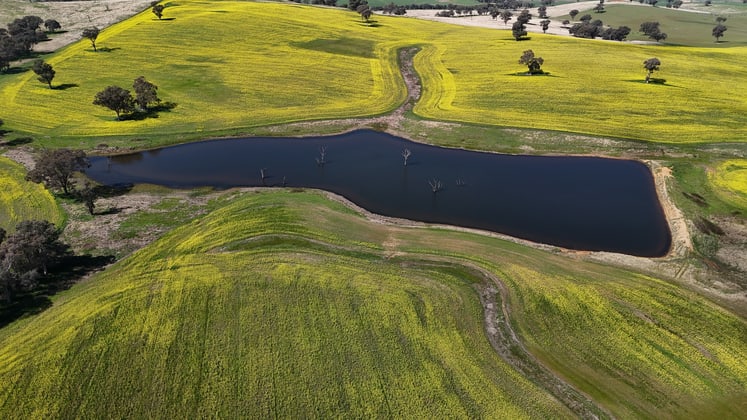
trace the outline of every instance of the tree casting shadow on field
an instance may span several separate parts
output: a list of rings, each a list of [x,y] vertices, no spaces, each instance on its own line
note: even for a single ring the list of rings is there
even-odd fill
[[[73,255],[67,255],[60,263],[54,273],[50,273],[39,280],[39,287],[31,292],[17,295],[11,303],[4,305],[0,305],[0,329],[16,320],[27,316],[41,313],[52,305],[50,297],[61,291],[66,290],[83,277],[100,270],[115,261],[114,256],[109,255],[99,256],[83,255],[79,256]]]
[[[51,89],[54,90],[65,90],[73,88],[79,87],[79,85],[75,83],[67,83],[63,84],[60,84],[52,87]]]
[[[157,105],[149,107],[145,110],[140,110],[133,112],[129,114],[125,114],[120,117],[120,121],[138,121],[143,120],[149,118],[159,118],[159,112],[169,112],[173,109],[176,108],[177,104],[172,102],[164,102]]]

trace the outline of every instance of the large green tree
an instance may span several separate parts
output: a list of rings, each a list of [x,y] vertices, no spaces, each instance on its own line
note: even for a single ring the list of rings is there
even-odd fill
[[[56,73],[52,66],[40,59],[34,61],[32,67],[32,71],[38,76],[37,80],[43,83],[48,84],[49,88],[52,89],[52,81],[54,78]]]
[[[75,173],[83,171],[90,166],[85,153],[81,150],[75,150],[63,148],[61,149],[47,150],[43,151],[36,163],[34,169],[28,172],[27,179],[38,183],[43,182],[50,190],[61,189],[64,194],[69,194],[72,184],[72,178]]]
[[[48,19],[44,21],[44,25],[47,31],[51,33],[53,33],[61,29],[61,25],[57,20],[53,19]]]
[[[719,42],[719,39],[724,36],[724,32],[728,29],[727,28],[726,26],[719,23],[714,27],[712,31],[712,35],[716,38],[716,42]]]
[[[154,84],[147,81],[143,75],[134,80],[133,87],[135,94],[134,102],[141,110],[146,111],[150,103],[159,103],[160,101],[157,95],[157,91],[158,87]]]
[[[94,26],[95,27],[85,28],[82,33],[82,37],[89,39],[93,48],[95,52],[97,51],[96,42],[98,36],[100,32],[98,28]]]
[[[659,22],[654,21],[642,22],[638,30],[650,38],[658,42],[659,42],[667,38],[667,34],[661,31],[659,27]]]
[[[647,72],[645,80],[646,83],[649,83],[653,72],[659,70],[661,63],[658,58],[650,58],[645,60],[643,64]]]
[[[519,60],[519,64],[523,64],[527,66],[529,74],[542,74],[541,66],[544,62],[543,58],[535,56],[534,52],[530,49],[523,52],[523,53]]]
[[[59,231],[51,222],[40,220],[19,222],[14,233],[6,237],[0,244],[0,300],[11,301],[17,292],[33,290],[41,276],[47,274],[49,268],[61,260],[68,252],[68,247],[59,240]]]
[[[96,94],[94,99],[93,104],[103,106],[110,109],[115,112],[117,116],[117,120],[121,120],[121,115],[124,113],[128,113],[134,111],[135,107],[135,100],[129,91],[118,86],[109,86]]]
[[[152,13],[156,15],[159,20],[161,20],[163,15],[164,6],[160,4],[155,4],[152,9]]]

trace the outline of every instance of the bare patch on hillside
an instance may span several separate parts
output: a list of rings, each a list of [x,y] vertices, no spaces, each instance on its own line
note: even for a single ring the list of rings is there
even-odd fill
[[[38,44],[34,49],[38,52],[54,51],[64,46],[81,39],[81,33],[84,28],[95,26],[101,29],[128,18],[150,7],[151,0],[98,0],[76,1],[38,2],[23,0],[3,0],[0,9],[0,27],[4,27],[14,19],[29,15],[39,16],[43,19],[55,19],[62,25],[61,32],[50,35],[50,40]]]

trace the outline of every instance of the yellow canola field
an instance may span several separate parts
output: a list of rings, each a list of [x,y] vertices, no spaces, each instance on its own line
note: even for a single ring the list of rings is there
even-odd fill
[[[24,180],[25,172],[22,166],[4,157],[0,157],[0,196],[0,227],[8,231],[13,231],[18,223],[22,221],[35,219],[40,220],[47,220],[60,226],[64,218],[52,195],[43,186]]]
[[[85,39],[47,58],[57,71],[54,84],[65,88],[50,90],[30,72],[0,77],[1,116],[11,130],[51,139],[161,138],[160,144],[215,135],[238,134],[250,128],[288,122],[378,115],[393,110],[407,97],[398,67],[396,51],[405,46],[422,47],[414,62],[423,84],[423,96],[414,110],[420,117],[473,123],[554,130],[675,143],[708,142],[743,142],[747,137],[747,70],[744,66],[747,48],[702,48],[638,45],[535,34],[530,41],[515,42],[509,31],[457,26],[400,17],[375,16],[376,25],[365,25],[357,14],[346,10],[283,4],[223,1],[184,1],[167,6],[169,20],[159,21],[148,10],[100,33],[97,54]],[[178,105],[151,118],[118,122],[110,110],[91,104],[95,93],[110,85],[129,87],[140,74],[158,86],[161,99]],[[523,76],[525,69],[517,60],[528,48],[544,59],[545,76]],[[666,79],[666,84],[644,84],[643,60],[657,56],[663,64],[654,77]],[[93,141],[83,141],[79,147],[94,147]]]
[[[743,159],[732,159],[721,163],[714,171],[709,173],[709,179],[719,197],[726,201],[745,209],[747,209],[747,160]]]

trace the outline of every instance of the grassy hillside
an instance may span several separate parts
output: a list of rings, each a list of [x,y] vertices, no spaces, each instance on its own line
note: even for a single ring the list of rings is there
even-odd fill
[[[719,13],[720,7],[709,13],[696,13],[682,10],[668,9],[664,7],[628,7],[624,5],[609,4],[605,6],[606,12],[602,14],[590,13],[594,19],[601,19],[606,25],[617,26],[626,25],[633,30],[629,39],[640,40],[649,40],[646,36],[637,32],[641,23],[651,21],[659,21],[662,32],[669,34],[665,42],[669,44],[708,47],[724,47],[747,46],[747,8],[742,7],[742,13]],[[723,24],[728,28],[718,45],[712,34],[712,30],[717,24],[715,19],[718,15],[728,19]]]
[[[47,220],[59,226],[64,220],[64,216],[51,194],[43,186],[25,180],[26,171],[22,166],[0,155],[0,184],[2,188],[0,192],[0,227],[8,231],[13,231],[17,223],[25,220],[38,219]]]
[[[243,416],[250,417],[340,416],[349,417],[568,417],[568,411],[501,361],[483,335],[482,312],[466,272],[384,261],[375,255],[377,244],[356,244],[329,231],[305,228],[298,216],[309,208],[346,220],[351,217],[326,203],[318,207],[319,196],[270,194],[241,200],[173,234],[59,298],[54,308],[35,319],[0,331],[0,411],[2,416],[159,417]]]
[[[619,417],[739,416],[747,407],[747,325],[740,319],[692,293],[659,280],[471,234],[373,224],[316,193],[274,192],[228,196],[220,209],[181,228],[92,279],[59,295],[52,308],[34,318],[19,321],[0,331],[0,410],[3,416],[197,416],[205,414],[261,416],[370,416],[427,417],[451,415],[497,417],[563,417],[569,414],[552,399],[501,361],[484,336],[483,313],[472,284],[479,280],[468,266],[475,264],[501,278],[508,288],[512,323],[536,356]]]
[[[717,195],[723,200],[743,209],[747,210],[747,160],[741,159],[734,159],[725,161],[718,165],[715,171],[709,173],[709,179],[715,190]]]
[[[17,133],[33,135],[42,145],[92,147],[99,143],[142,148],[221,134],[239,134],[258,126],[294,121],[352,117],[389,112],[405,99],[404,85],[396,63],[396,49],[417,44],[424,49],[416,58],[416,68],[423,78],[424,95],[414,112],[422,117],[475,123],[567,131],[675,143],[744,141],[747,103],[736,99],[747,95],[747,84],[723,82],[743,79],[747,47],[720,49],[632,45],[537,35],[529,41],[515,42],[508,31],[463,27],[405,18],[376,16],[376,25],[365,25],[354,12],[296,5],[222,1],[206,2],[183,1],[169,5],[166,15],[174,20],[157,21],[149,11],[103,31],[97,44],[105,50],[94,54],[87,39],[46,58],[58,72],[54,84],[63,88],[51,90],[38,82],[32,72],[0,76],[0,100],[9,105],[0,116]],[[159,86],[161,99],[178,104],[175,109],[143,120],[116,122],[112,111],[91,104],[95,93],[112,84],[128,87],[140,74]],[[544,67],[552,76],[534,77],[517,76],[526,69],[516,62],[526,48],[545,59]],[[668,80],[665,85],[644,85],[643,60],[655,56],[663,62],[657,76]]]

